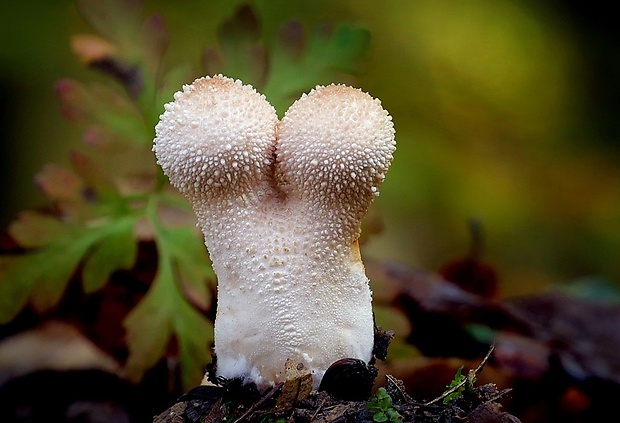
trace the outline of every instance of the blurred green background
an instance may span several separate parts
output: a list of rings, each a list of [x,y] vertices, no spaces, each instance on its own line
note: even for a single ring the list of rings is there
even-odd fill
[[[269,40],[288,20],[299,20],[309,29],[323,23],[350,22],[368,28],[372,37],[369,55],[357,85],[380,99],[394,117],[398,147],[395,160],[374,208],[381,213],[385,229],[363,246],[366,259],[392,260],[434,271],[447,260],[467,253],[470,240],[466,221],[474,217],[482,223],[485,235],[484,259],[496,267],[503,296],[537,291],[549,285],[594,276],[620,282],[620,132],[619,111],[620,101],[618,29],[611,8],[600,3],[514,0],[430,1],[399,0],[380,2],[365,0],[330,1],[252,1]],[[81,145],[80,130],[62,119],[54,93],[54,82],[63,77],[89,81],[99,76],[83,67],[70,51],[69,36],[90,31],[70,0],[49,2],[6,2],[0,19],[0,167],[4,182],[0,196],[0,222],[4,228],[22,210],[37,206],[42,200],[32,181],[37,171],[47,162],[66,163],[68,151]],[[217,22],[232,14],[241,1],[146,0],[145,11],[163,15],[172,39],[166,61],[198,64],[201,48],[214,44]]]

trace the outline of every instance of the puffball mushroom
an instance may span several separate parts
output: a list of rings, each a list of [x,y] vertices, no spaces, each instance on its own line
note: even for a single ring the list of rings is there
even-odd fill
[[[301,363],[312,372],[315,389],[330,365],[341,358],[356,358],[368,363],[372,359],[374,328],[370,287],[361,259],[358,243],[362,219],[376,195],[390,164],[395,147],[392,119],[379,101],[358,89],[342,85],[319,86],[296,101],[279,122],[274,108],[251,85],[219,75],[198,79],[175,94],[173,102],[167,104],[156,128],[154,148],[158,162],[173,185],[189,199],[198,218],[218,281],[214,347],[217,360],[217,375],[226,378],[239,378],[263,388],[283,380],[286,359]]]

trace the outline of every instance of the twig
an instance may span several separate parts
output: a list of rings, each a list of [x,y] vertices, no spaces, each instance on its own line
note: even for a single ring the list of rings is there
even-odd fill
[[[244,414],[234,421],[234,423],[239,423],[241,422],[253,413],[265,402],[275,395],[283,387],[284,381],[275,386],[266,394],[258,401],[249,408]]]
[[[311,419],[311,421],[314,421],[316,417],[322,408],[325,403],[325,399],[324,401],[323,399],[317,408]]]
[[[440,396],[421,405],[428,406],[433,404],[447,397],[453,393],[456,392],[466,384],[473,385],[474,378],[481,372],[489,359],[495,347],[495,344],[492,344],[489,349],[486,355],[475,370],[471,370],[468,372],[468,376],[459,383],[451,388],[447,390]]]
[[[403,400],[407,401],[407,397],[408,395],[401,389],[400,385],[395,377],[389,374],[386,374],[386,379],[392,383],[394,385],[401,395],[403,399]]]
[[[512,390],[509,388],[501,391],[491,397],[487,399],[486,398],[486,402],[494,402],[501,398],[509,392]]]

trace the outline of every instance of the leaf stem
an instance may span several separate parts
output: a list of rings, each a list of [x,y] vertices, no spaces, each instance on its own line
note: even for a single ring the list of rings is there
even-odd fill
[[[467,377],[462,380],[462,381],[451,388],[447,390],[440,396],[421,405],[428,406],[442,400],[455,392],[456,392],[466,384],[472,385],[474,379],[483,369],[490,357],[495,348],[495,344],[492,344],[489,349],[486,355],[475,370],[469,370]]]

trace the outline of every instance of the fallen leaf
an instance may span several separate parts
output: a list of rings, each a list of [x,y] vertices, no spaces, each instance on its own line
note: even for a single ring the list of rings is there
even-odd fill
[[[279,410],[288,410],[292,408],[296,402],[302,400],[308,396],[312,390],[312,373],[301,363],[299,363],[291,359],[287,359],[285,363],[285,373],[286,379],[278,397],[276,407]]]

